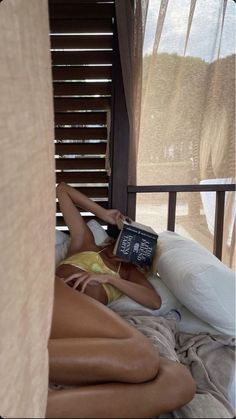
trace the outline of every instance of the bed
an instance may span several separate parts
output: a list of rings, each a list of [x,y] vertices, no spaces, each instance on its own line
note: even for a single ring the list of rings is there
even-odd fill
[[[158,350],[162,356],[182,363],[189,368],[197,384],[197,391],[193,400],[187,405],[180,409],[161,417],[188,418],[231,418],[235,416],[235,306],[234,298],[235,292],[235,282],[234,273],[203,247],[192,241],[170,231],[166,231],[159,234],[156,259],[153,268],[153,272],[149,273],[148,278],[162,298],[162,307],[158,310],[151,310],[142,306],[125,296],[111,303],[110,308],[147,336]],[[56,231],[56,265],[65,256],[69,243],[69,236],[61,231]],[[88,223],[95,237],[96,243],[100,244],[106,237],[106,233],[100,225],[93,220]],[[178,310],[181,314],[181,321],[177,321],[168,314],[172,310]]]

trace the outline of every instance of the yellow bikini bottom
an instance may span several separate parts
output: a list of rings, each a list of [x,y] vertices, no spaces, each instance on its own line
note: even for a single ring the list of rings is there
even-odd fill
[[[92,251],[85,251],[73,255],[67,258],[60,263],[60,265],[69,264],[87,272],[99,273],[106,274],[118,275],[118,273],[112,270],[106,266],[104,262],[99,253]],[[121,291],[109,284],[101,284],[103,287],[106,293],[108,301],[108,304],[117,299],[122,295]]]

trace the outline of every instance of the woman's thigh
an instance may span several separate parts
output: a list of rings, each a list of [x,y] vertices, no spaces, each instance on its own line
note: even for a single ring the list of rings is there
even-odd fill
[[[55,284],[55,297],[53,317],[49,347],[50,381],[58,383],[62,383],[70,385],[117,381],[126,382],[142,382],[153,378],[157,372],[159,364],[158,354],[147,338],[102,304],[85,295],[75,291],[66,285],[58,278]]]
[[[58,277],[55,281],[55,293],[53,315],[51,331],[51,338],[96,337],[127,338],[131,336],[135,333],[135,330],[122,319],[102,304],[90,297],[72,289],[61,281]]]

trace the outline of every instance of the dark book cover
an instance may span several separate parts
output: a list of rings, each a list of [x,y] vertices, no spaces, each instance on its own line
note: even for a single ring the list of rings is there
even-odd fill
[[[130,222],[124,222],[123,227],[118,237],[116,244],[114,248],[114,254],[128,261],[141,266],[147,265],[151,265],[153,258],[157,242],[158,234],[150,227],[146,226],[142,224],[132,221]]]

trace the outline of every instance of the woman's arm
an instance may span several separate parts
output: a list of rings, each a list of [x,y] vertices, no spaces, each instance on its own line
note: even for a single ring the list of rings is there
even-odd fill
[[[125,218],[118,209],[106,209],[102,207],[98,204],[76,189],[63,182],[57,186],[57,191],[66,191],[69,196],[74,204],[79,206],[85,210],[91,212],[99,218],[104,221],[114,225],[120,225],[120,220]]]
[[[159,309],[161,305],[161,299],[155,290],[147,280],[146,280],[143,274],[133,267],[128,276],[126,280],[116,275],[93,273],[86,272],[73,274],[68,280],[72,279],[72,277],[74,281],[76,278],[76,285],[79,286],[82,282],[81,292],[84,292],[88,284],[90,284],[93,282],[109,284],[119,289],[122,293],[126,295],[140,304],[151,309]],[[144,281],[146,282],[144,286]],[[144,278],[141,278],[142,275]]]
[[[120,278],[124,282],[119,284],[123,289],[119,288],[122,292],[139,303],[143,305],[152,309],[156,309],[160,308],[161,304],[161,298],[152,285],[147,279],[143,272],[140,271],[134,264],[125,262],[121,264],[120,274]],[[118,288],[118,286],[114,283],[112,284]]]
[[[115,287],[121,291],[121,292],[137,302],[138,303],[144,306],[154,310],[160,308],[161,304],[161,298],[157,293],[154,288],[150,288],[135,282],[128,280],[122,278],[114,275],[111,275],[108,282]]]

